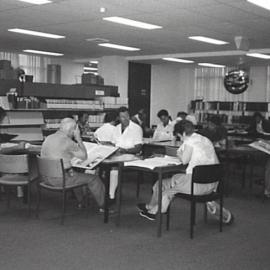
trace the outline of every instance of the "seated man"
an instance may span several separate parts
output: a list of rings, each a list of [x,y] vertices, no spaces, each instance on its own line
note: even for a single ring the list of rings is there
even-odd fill
[[[154,141],[164,141],[173,140],[173,132],[174,124],[170,119],[170,118],[169,114],[167,110],[160,110],[157,115],[161,122],[157,127],[154,133],[153,138]]]
[[[104,124],[99,128],[95,131],[94,135],[96,139],[102,143],[112,143],[113,141],[113,135],[116,128],[118,113],[113,111],[112,112],[106,113],[104,120]]]
[[[168,207],[175,194],[180,193],[191,194],[191,186],[192,172],[194,167],[200,165],[205,165],[218,164],[219,162],[214,149],[213,145],[210,140],[194,132],[194,125],[189,121],[185,120],[176,124],[174,130],[175,134],[180,137],[183,143],[178,150],[178,156],[184,165],[188,164],[185,174],[176,174],[170,179],[164,179],[162,185],[162,213],[166,213]],[[150,220],[155,220],[155,217],[158,210],[158,183],[157,181],[153,187],[153,194],[149,204],[137,204],[140,211],[140,215]],[[194,195],[205,195],[215,191],[217,187],[217,183],[212,183],[208,184],[194,184]],[[229,222],[231,220],[231,216],[230,212],[224,209],[225,222]],[[212,212],[218,208],[218,203],[212,202],[208,205]]]
[[[147,115],[145,109],[140,109],[137,114],[132,117],[131,119],[132,121],[140,126],[142,126],[141,127],[143,131],[143,137],[148,137],[153,135],[152,129],[151,129],[147,126],[146,121]]]
[[[90,191],[93,195],[101,211],[104,204],[104,197],[105,191],[104,186],[101,180],[98,176],[81,173],[74,171],[71,166],[71,159],[74,157],[84,160],[87,158],[87,153],[84,145],[81,138],[80,133],[78,126],[74,120],[70,118],[66,118],[61,121],[60,128],[57,132],[47,137],[42,145],[41,153],[41,157],[52,159],[63,159],[65,171],[66,171],[66,186],[83,183],[87,184]],[[49,179],[48,184],[55,186],[62,186],[62,179]],[[75,190],[75,194],[79,203],[82,204],[83,198],[82,189]],[[76,142],[73,141],[73,137],[74,138]]]
[[[88,119],[89,119],[89,115],[87,113],[83,112],[84,113],[79,113],[78,116],[78,126],[80,130],[81,135],[89,135],[90,132],[91,134],[91,130]]]
[[[222,125],[221,120],[218,116],[212,116],[209,120],[207,124],[207,127],[201,130],[199,133],[204,136],[211,140],[214,145],[225,145],[226,143],[227,136],[227,132],[226,128]]]
[[[129,110],[125,107],[121,107],[119,110],[119,116],[120,124],[116,126],[113,136],[113,141],[116,147],[119,147],[119,154],[137,154],[141,152],[143,142],[142,131],[141,127],[130,120]],[[110,177],[110,190],[109,194],[111,199],[115,199],[115,192],[118,185],[118,170],[114,168],[111,170]]]
[[[255,112],[253,116],[253,119],[250,125],[248,130],[250,133],[257,134],[261,134],[270,135],[270,121],[264,118],[262,114],[259,112]]]

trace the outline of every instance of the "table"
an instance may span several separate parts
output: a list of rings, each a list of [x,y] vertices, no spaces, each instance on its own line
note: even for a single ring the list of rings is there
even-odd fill
[[[147,168],[130,166],[124,166],[124,163],[122,162],[119,167],[119,175],[118,190],[117,205],[117,209],[118,211],[117,216],[116,225],[120,225],[121,206],[122,188],[122,174],[124,170],[133,170],[143,172],[148,172],[153,173],[158,175],[158,184],[159,188],[158,199],[158,203],[157,224],[157,236],[161,238],[162,217],[161,209],[162,205],[162,185],[163,175],[166,173],[185,173],[186,166],[182,165],[171,165],[159,167],[157,167],[152,170]]]

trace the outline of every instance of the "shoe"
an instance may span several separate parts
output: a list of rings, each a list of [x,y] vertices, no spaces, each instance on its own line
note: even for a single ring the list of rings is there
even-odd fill
[[[140,215],[141,216],[151,221],[155,221],[156,219],[156,215],[150,213],[146,211],[143,211],[139,213]]]
[[[139,203],[138,205],[137,203],[137,208],[138,210],[143,212],[147,212],[149,210],[146,208],[146,204],[144,203]]]
[[[234,216],[235,215],[231,214],[230,219],[227,221],[226,222],[224,221],[222,222],[226,225],[231,225],[234,221]]]

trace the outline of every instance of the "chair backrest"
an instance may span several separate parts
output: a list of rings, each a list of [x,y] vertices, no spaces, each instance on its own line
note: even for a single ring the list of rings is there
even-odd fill
[[[40,177],[45,178],[63,178],[64,176],[64,171],[63,160],[61,159],[53,159],[43,158],[39,156],[37,156],[38,173]]]
[[[165,154],[169,156],[177,157],[177,152],[178,148],[176,147],[170,146],[166,146],[165,149]]]
[[[0,154],[0,172],[6,174],[4,173],[11,174],[18,174],[29,173],[29,166],[28,159],[28,155],[24,154],[25,155],[8,155]]]
[[[212,165],[203,165],[197,166],[193,168],[192,177],[192,181],[193,183],[206,184],[218,182],[221,182],[223,178],[223,172],[222,165],[220,164],[216,164]]]

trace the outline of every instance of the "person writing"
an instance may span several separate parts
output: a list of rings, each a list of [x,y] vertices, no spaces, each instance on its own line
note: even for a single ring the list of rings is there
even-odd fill
[[[174,125],[170,118],[169,114],[167,110],[162,109],[162,110],[159,111],[157,115],[160,120],[160,122],[157,127],[154,133],[153,138],[154,141],[166,141],[173,140],[173,131]]]
[[[171,178],[162,180],[162,207],[161,212],[166,213],[167,209],[175,194],[180,193],[191,194],[191,181],[193,168],[199,165],[210,165],[219,163],[214,147],[210,140],[203,136],[194,132],[194,126],[190,121],[184,120],[176,124],[173,131],[181,138],[182,144],[177,152],[180,160],[183,164],[187,166],[185,174],[176,174]],[[157,181],[153,187],[153,194],[149,204],[138,204],[141,216],[146,218],[149,220],[155,220],[158,209],[158,194],[159,192],[158,185]],[[205,195],[215,191],[217,187],[217,183],[212,183],[208,184],[194,184],[194,195]],[[228,210],[224,209],[224,222],[227,223],[231,221],[232,217],[231,213]],[[216,210],[220,206],[215,202],[210,202],[208,206],[211,211]]]

